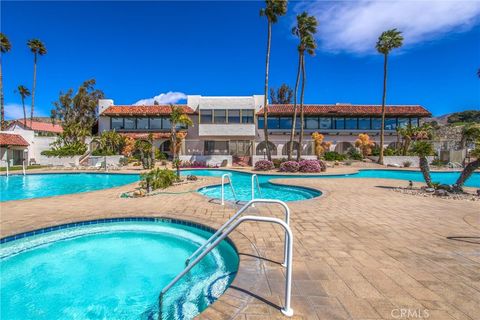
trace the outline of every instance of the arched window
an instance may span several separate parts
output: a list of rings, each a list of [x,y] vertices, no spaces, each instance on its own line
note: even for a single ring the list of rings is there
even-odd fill
[[[266,141],[263,141],[259,143],[256,148],[256,154],[259,155],[267,154],[266,145],[267,147]],[[268,144],[271,155],[277,155],[277,148],[275,145],[275,144],[270,141],[269,140]]]
[[[340,142],[335,146],[335,150],[334,151],[341,154],[345,154],[347,153],[349,149],[354,148],[354,146],[352,143],[348,142]]]
[[[171,152],[170,148],[171,144],[171,141],[170,140],[166,140],[160,144],[159,149],[161,151],[165,153],[169,153]]]
[[[297,154],[299,151],[299,143],[297,141],[293,141],[293,144],[292,155],[297,155]],[[282,151],[282,155],[288,155],[289,150],[290,146],[290,141],[283,146]]]

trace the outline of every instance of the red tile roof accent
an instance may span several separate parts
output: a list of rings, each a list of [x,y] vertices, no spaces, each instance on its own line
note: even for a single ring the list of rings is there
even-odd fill
[[[120,132],[121,135],[135,139],[148,139],[150,133],[142,132]],[[160,139],[169,139],[171,135],[169,132],[162,132],[160,133],[156,132],[151,134],[153,134],[153,139],[157,140]]]
[[[340,104],[331,105],[315,104],[304,104],[304,113],[308,115],[339,115],[346,116],[350,115],[355,116],[363,115],[368,116],[381,115],[382,108],[381,105],[362,105]],[[419,105],[386,105],[386,114],[390,116],[410,116],[427,117],[431,116],[431,113],[423,107]],[[269,115],[292,115],[294,108],[293,104],[285,104],[283,105],[271,105],[267,106]],[[263,107],[257,114],[259,115],[263,114]],[[297,104],[297,111],[299,114],[299,104]]]
[[[172,109],[170,105],[115,105],[107,108],[101,115],[113,116],[120,115],[131,115],[135,116],[150,115],[169,115]],[[177,105],[182,108],[184,113],[189,114],[194,114],[194,112],[189,106],[185,105]]]
[[[57,124],[47,123],[49,122],[32,121],[32,123],[30,126],[30,121],[31,120],[27,119],[26,124],[26,129],[28,129],[36,131],[48,132],[57,133],[61,133],[63,132],[63,128],[61,125]],[[13,124],[17,124],[23,128],[25,128],[23,120],[15,120],[9,127],[13,126]]]
[[[0,133],[0,146],[29,146],[29,143],[21,136],[17,134],[4,133]]]

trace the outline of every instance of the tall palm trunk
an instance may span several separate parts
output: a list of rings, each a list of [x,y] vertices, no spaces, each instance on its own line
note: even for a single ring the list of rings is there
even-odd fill
[[[269,146],[268,123],[267,97],[268,93],[269,68],[269,64],[271,44],[271,34],[272,24],[269,20],[268,23],[268,31],[267,42],[266,65],[265,79],[264,92],[264,110],[263,114],[264,118],[264,132],[266,147],[267,154],[267,158],[270,162],[271,160],[271,151]]]
[[[23,109],[24,119],[23,123],[24,121],[24,127],[26,127],[27,119],[26,121],[27,117],[26,114],[26,110],[25,105],[24,98],[22,95],[22,103]]]
[[[477,160],[470,162],[463,170],[459,178],[457,179],[456,184],[458,188],[461,188],[468,179],[472,176],[475,171],[476,170],[480,168],[480,159],[477,159]]]
[[[387,81],[387,73],[388,55],[384,53],[384,73],[383,86],[382,107],[382,119],[381,123],[380,140],[380,152],[379,156],[378,163],[383,165],[384,163],[384,135],[385,119],[386,109],[385,105],[386,101]]]
[[[1,56],[0,58],[0,100],[1,114],[0,131],[3,131],[5,126],[5,118],[4,101],[3,84],[3,80],[2,65]]]
[[[35,51],[34,56],[34,66],[33,79],[33,83],[31,99],[31,111],[30,126],[31,128],[32,124],[34,113],[35,91],[36,93],[36,79],[37,61],[37,54]]]
[[[430,170],[427,157],[425,156],[419,156],[419,165],[425,181],[427,185],[429,188],[433,187],[432,181],[430,173]]]
[[[297,99],[298,89],[300,78],[301,69],[302,61],[302,55],[299,51],[299,56],[297,74],[294,92],[294,104],[293,113],[292,126],[290,134],[290,139],[288,149],[288,158],[289,162],[292,158],[293,148],[293,143],[295,132],[296,121],[297,107]]]
[[[179,164],[180,166],[179,160],[177,154],[177,146],[176,127],[176,123],[171,123],[171,149],[173,157],[172,164],[175,166],[176,170],[177,178],[181,177],[180,176],[180,171]]]
[[[300,101],[300,127],[299,144],[297,152],[297,161],[300,161],[301,156],[303,148],[303,144],[304,124],[304,93],[306,77],[305,68],[305,59],[303,54],[302,57],[301,61],[302,67],[302,83]]]

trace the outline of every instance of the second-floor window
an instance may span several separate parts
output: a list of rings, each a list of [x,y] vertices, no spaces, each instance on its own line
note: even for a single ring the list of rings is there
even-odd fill
[[[254,124],[254,109],[200,109],[200,116],[199,118],[200,124],[241,124]]]
[[[167,130],[171,129],[170,119],[167,117],[137,117],[139,118],[131,117],[111,117],[111,129],[118,131],[144,131]],[[177,125],[177,129],[186,129],[188,126],[181,125]]]
[[[215,124],[223,124],[227,123],[226,110],[224,109],[215,109],[214,112],[214,116],[213,120]]]

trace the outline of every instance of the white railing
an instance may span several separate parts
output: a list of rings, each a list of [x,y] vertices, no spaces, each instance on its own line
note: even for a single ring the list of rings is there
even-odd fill
[[[227,177],[232,192],[236,203],[238,201],[237,198],[233,185],[230,174],[223,174],[221,179],[221,205],[224,205],[225,203],[224,198],[225,200],[225,195],[224,197],[225,191],[225,181]]]
[[[262,196],[260,186],[259,179],[257,175],[258,174],[253,174],[251,178],[251,200],[254,200],[255,198],[255,181],[256,179],[256,183],[258,191],[261,199]],[[252,206],[254,206],[253,203]]]
[[[284,202],[278,200],[260,199],[252,200],[243,207],[230,219],[209,239],[208,239],[206,244],[202,245],[187,261],[185,269],[172,280],[168,285],[164,287],[159,295],[159,319],[162,319],[162,307],[164,294],[174,285],[197,264],[236,228],[242,223],[246,221],[268,222],[281,225],[285,231],[285,245],[284,252],[285,254],[283,266],[286,267],[285,300],[284,306],[281,310],[282,313],[287,316],[293,316],[293,310],[291,307],[291,292],[292,270],[293,240],[293,235],[289,223],[289,209]],[[286,210],[286,222],[278,218],[258,216],[244,216],[233,222],[238,216],[254,203],[277,203],[282,205]],[[188,263],[190,258],[194,257],[200,251],[205,248],[208,243],[211,244],[193,260],[192,263]],[[214,238],[216,240],[211,242]]]
[[[201,246],[184,262],[187,266],[192,259],[203,249],[211,244],[213,240],[220,236],[223,231],[242,214],[250,207],[253,207],[255,203],[278,204],[284,208],[284,212],[285,216],[284,220],[287,225],[289,225],[290,219],[290,210],[286,203],[280,200],[270,199],[254,199],[247,203],[241,208],[225,223],[221,227]],[[284,256],[284,261],[282,264],[284,267],[286,264],[286,257],[287,255],[285,251]],[[286,238],[285,241],[286,244]]]
[[[24,177],[26,174],[25,160],[23,160],[22,165],[22,170]]]

